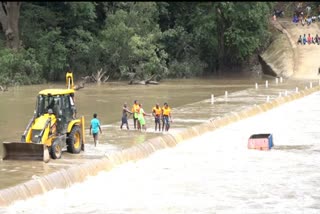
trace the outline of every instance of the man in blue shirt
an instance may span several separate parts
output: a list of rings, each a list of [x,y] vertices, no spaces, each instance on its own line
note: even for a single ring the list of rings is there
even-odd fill
[[[100,133],[102,134],[102,131],[100,126],[100,122],[97,118],[97,114],[95,113],[94,112],[93,119],[91,121],[90,129],[89,133],[91,136],[91,132],[92,133],[94,140],[95,147],[98,143],[98,134],[100,129]]]

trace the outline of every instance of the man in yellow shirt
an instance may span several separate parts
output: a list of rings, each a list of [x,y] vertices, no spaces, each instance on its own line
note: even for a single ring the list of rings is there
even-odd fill
[[[171,113],[171,109],[166,102],[165,104],[164,102],[164,107],[162,109],[162,113],[163,121],[162,132],[164,129],[164,125],[165,127],[165,131],[168,131],[170,127],[169,119],[170,117],[170,121],[173,122],[172,119]]]
[[[138,115],[140,111],[139,110],[140,108],[137,100],[134,100],[134,103],[131,111],[133,114],[134,129],[137,129],[137,127],[139,131],[140,128],[140,124],[138,120]]]
[[[155,131],[157,131],[157,126],[160,128],[158,128],[160,132],[161,130],[160,118],[162,113],[162,109],[160,107],[158,103],[157,103],[155,107],[153,107],[152,112],[153,117],[154,115],[155,121]]]

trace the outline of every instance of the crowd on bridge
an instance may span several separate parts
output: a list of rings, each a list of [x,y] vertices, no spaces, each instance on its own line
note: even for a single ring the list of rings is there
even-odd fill
[[[319,45],[320,43],[320,35],[319,37],[317,33],[314,37],[309,34],[308,35],[307,37],[305,33],[302,38],[302,35],[299,36],[297,43],[303,45],[310,44],[308,45],[314,44]]]
[[[303,12],[302,11],[300,16],[299,14],[299,16],[295,14],[293,18],[293,22],[296,23],[297,26],[299,22],[300,22],[302,26],[306,25],[308,26],[317,21],[319,22],[320,20],[320,15],[318,16],[303,16]]]
[[[293,20],[292,20],[297,26],[300,22],[302,26],[306,25],[308,26],[317,21],[320,22],[320,13],[317,15],[311,15],[312,11],[311,7],[309,4],[305,9],[306,15],[303,11],[301,7],[298,7],[294,13],[293,16]]]
[[[298,27],[298,25],[300,22],[302,26],[306,26],[305,25],[309,26],[313,23],[318,22],[316,21],[320,22],[320,4],[319,6],[317,15],[311,13],[315,12],[313,11],[310,5],[307,5],[305,8],[300,4],[299,3],[296,9],[293,14],[292,22],[296,24]],[[276,21],[278,17],[284,17],[284,11],[280,9],[274,9],[273,16],[272,15],[273,21]]]

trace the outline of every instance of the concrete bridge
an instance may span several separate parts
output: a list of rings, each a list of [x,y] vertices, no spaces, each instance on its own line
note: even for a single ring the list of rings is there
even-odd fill
[[[264,68],[264,73],[276,76],[281,76],[289,78],[310,79],[318,79],[319,77],[318,73],[320,65],[319,55],[320,57],[320,45],[313,44],[301,45],[297,43],[299,36],[306,34],[307,37],[309,33],[313,38],[316,34],[320,35],[320,25],[318,21],[308,26],[306,25],[302,26],[301,23],[297,24],[293,23],[291,19],[285,18],[280,18],[276,21],[270,21],[272,24],[280,33],[271,44],[268,48],[261,56],[262,60],[266,65]]]

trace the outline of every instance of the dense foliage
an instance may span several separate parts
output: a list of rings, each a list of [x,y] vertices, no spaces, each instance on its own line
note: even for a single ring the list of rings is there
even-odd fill
[[[19,25],[19,38],[21,42],[18,51],[7,49],[5,31],[0,37],[0,84],[30,84],[39,83],[44,80],[53,81],[62,79],[67,68],[71,68],[78,76],[90,75],[102,68],[114,79],[128,78],[132,75],[142,79],[155,75],[159,78],[170,77],[182,78],[200,75],[204,72],[212,73],[223,70],[225,65],[238,65],[243,63],[266,43],[269,38],[268,27],[268,19],[272,10],[272,3],[264,2],[45,2],[22,2],[20,10]]]

